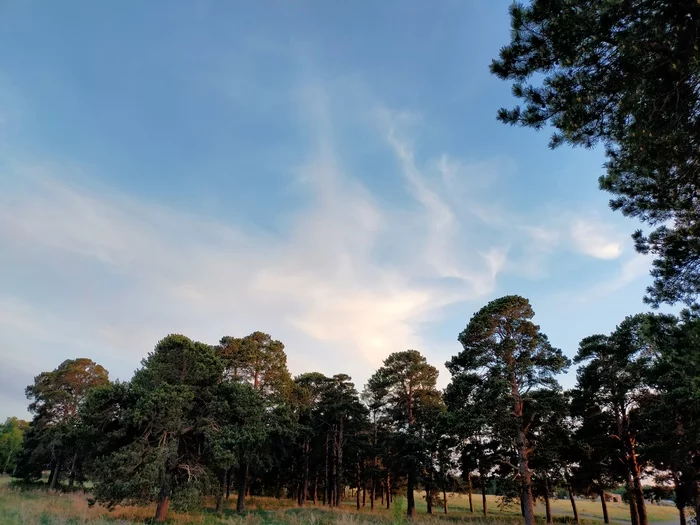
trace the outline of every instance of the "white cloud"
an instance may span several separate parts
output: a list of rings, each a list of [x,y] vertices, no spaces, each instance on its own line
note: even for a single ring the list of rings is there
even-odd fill
[[[300,91],[312,149],[292,181],[308,191],[312,203],[278,219],[286,223],[285,234],[278,235],[149,201],[99,185],[99,174],[79,174],[65,166],[10,165],[0,182],[0,265],[7,270],[22,269],[21,289],[6,286],[0,294],[0,348],[17,355],[16,364],[33,374],[68,357],[85,356],[118,368],[117,375],[126,380],[141,358],[167,333],[177,332],[212,343],[224,335],[241,335],[261,329],[286,343],[292,371],[349,372],[360,386],[381,360],[393,351],[414,347],[431,354],[430,342],[421,338],[424,324],[436,320],[444,308],[459,302],[483,300],[492,293],[501,273],[540,278],[547,274],[547,260],[571,233],[578,251],[601,258],[617,257],[620,247],[586,221],[575,222],[569,233],[565,212],[544,224],[531,210],[520,214],[499,202],[504,176],[514,168],[508,159],[470,162],[441,153],[421,159],[409,137],[419,120],[416,115],[380,110],[376,140],[396,165],[405,192],[389,206],[360,182],[368,176],[347,170],[338,155],[331,98],[318,86]],[[259,212],[275,213],[274,207]]]
[[[619,237],[608,225],[596,220],[578,218],[572,222],[570,232],[572,240],[576,249],[582,253],[600,259],[617,259],[622,253],[622,242]]]
[[[108,358],[135,367],[139,359],[166,333],[179,332],[213,343],[224,334],[244,334],[260,328],[287,343],[292,368],[296,373],[313,367],[329,373],[344,369],[357,376],[360,384],[388,353],[396,350],[421,346],[420,325],[446,305],[482,297],[490,292],[505,263],[505,250],[486,242],[467,257],[455,250],[458,225],[453,211],[428,184],[408,148],[397,142],[392,147],[420,210],[381,210],[366,187],[344,172],[336,158],[333,141],[323,132],[328,123],[322,105],[314,118],[323,124],[317,150],[299,171],[299,180],[308,185],[315,204],[288,217],[289,233],[282,237],[242,229],[222,221],[187,213],[90,183],[78,184],[68,168],[14,166],[0,198],[0,242],[5,248],[2,265],[24,265],[36,277],[19,300],[10,293],[0,297],[0,319],[4,328],[0,342],[23,353],[27,367],[43,361],[43,356],[52,352],[50,340],[100,361]],[[389,256],[377,262],[374,250],[388,248]],[[446,288],[443,278],[456,278]]]

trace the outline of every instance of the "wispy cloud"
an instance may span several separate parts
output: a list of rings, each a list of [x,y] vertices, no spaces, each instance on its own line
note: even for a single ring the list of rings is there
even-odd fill
[[[275,236],[154,203],[98,185],[90,176],[74,177],[69,167],[14,165],[0,199],[0,241],[6,249],[4,265],[25,265],[37,277],[20,300],[10,294],[0,297],[3,338],[12,339],[26,366],[34,366],[51,347],[46,338],[71,346],[81,354],[91,351],[96,359],[107,356],[135,363],[164,334],[178,331],[212,343],[225,334],[244,334],[257,329],[269,331],[289,345],[291,365],[298,371],[316,366],[330,373],[343,367],[363,378],[392,350],[421,346],[420,324],[451,303],[479,298],[490,292],[504,263],[504,251],[486,243],[468,260],[455,253],[457,226],[453,212],[425,182],[407,146],[395,140],[390,151],[398,158],[418,209],[411,205],[401,211],[381,209],[358,178],[347,173],[337,157],[326,108],[322,103],[314,108],[316,147],[299,170],[299,180],[309,188],[313,205],[288,217],[288,234]],[[411,246],[410,254],[399,249],[378,260],[375,251],[397,245]],[[444,278],[459,279],[446,288]]]
[[[601,259],[617,259],[622,253],[622,242],[619,235],[612,231],[610,227],[601,221],[579,218],[572,221],[571,228],[571,237],[575,246],[580,252],[593,257]]]
[[[0,294],[0,344],[18,356],[17,366],[36,374],[59,347],[62,359],[81,354],[114,365],[124,380],[159,338],[174,331],[212,343],[225,334],[242,335],[255,330],[265,330],[286,343],[293,372],[317,369],[329,373],[346,370],[360,385],[389,352],[412,347],[430,351],[430,342],[422,338],[422,327],[452,304],[488,298],[502,273],[540,277],[546,274],[547,259],[572,236],[575,249],[598,258],[617,257],[620,247],[583,219],[539,221],[499,205],[491,184],[514,169],[509,159],[471,162],[442,153],[422,158],[414,145],[415,116],[384,109],[365,133],[376,133],[376,142],[396,167],[404,192],[392,205],[381,204],[363,181],[367,176],[348,169],[339,151],[332,97],[319,85],[300,91],[311,145],[291,182],[306,191],[310,202],[281,218],[285,223],[284,234],[275,234],[149,200],[100,185],[98,176],[65,166],[13,163],[7,168],[0,193],[0,262],[6,268],[23,268],[22,289]]]

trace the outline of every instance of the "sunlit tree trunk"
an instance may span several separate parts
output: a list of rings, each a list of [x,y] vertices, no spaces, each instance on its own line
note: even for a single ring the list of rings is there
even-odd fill
[[[636,498],[634,494],[633,485],[632,479],[630,475],[627,484],[627,489],[630,511],[630,520],[632,525],[639,525],[639,516],[637,506]]]
[[[162,484],[159,494],[156,508],[155,519],[156,522],[163,522],[166,520],[168,511],[170,490],[167,484]]]

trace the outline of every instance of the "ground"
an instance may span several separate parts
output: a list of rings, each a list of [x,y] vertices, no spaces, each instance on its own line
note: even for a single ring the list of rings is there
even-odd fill
[[[50,493],[46,491],[34,490],[19,491],[8,484],[8,478],[0,478],[0,525],[121,525],[142,524],[155,513],[153,507],[119,507],[111,512],[100,506],[89,507],[86,493]],[[353,501],[348,500],[342,509],[327,509],[310,505],[304,509],[294,507],[291,501],[268,498],[251,498],[248,502],[250,512],[244,516],[237,515],[228,507],[235,508],[235,500],[230,501],[222,515],[213,514],[211,501],[203,511],[186,514],[170,513],[170,521],[179,525],[221,525],[225,524],[252,525],[393,525],[392,510],[378,508],[373,512],[366,508],[356,512]],[[468,513],[468,498],[462,495],[449,496],[449,512],[446,517],[440,508],[436,508],[433,517],[425,514],[425,503],[417,496],[417,510],[416,525],[444,525],[469,521],[474,525],[478,525],[487,521],[489,525],[512,524],[521,523],[518,503],[500,509],[498,497],[488,496],[489,518],[485,521],[481,515],[481,498],[474,497],[475,514]],[[649,505],[648,510],[650,523],[661,525],[671,525],[679,522],[675,507],[655,506]],[[586,501],[576,501],[584,525],[597,525],[603,521],[600,502]],[[553,500],[552,506],[557,522],[570,522],[571,508],[568,500]],[[619,503],[609,503],[610,517],[617,523],[629,523],[629,515],[626,505]],[[538,505],[535,512],[541,517],[544,513],[544,505]]]

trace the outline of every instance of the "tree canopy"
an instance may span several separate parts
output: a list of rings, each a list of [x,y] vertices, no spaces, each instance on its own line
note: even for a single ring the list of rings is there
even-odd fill
[[[532,474],[530,464],[531,432],[536,412],[527,417],[528,406],[536,402],[543,389],[556,390],[558,386],[554,374],[565,369],[569,363],[560,350],[552,347],[547,338],[531,320],[534,314],[528,300],[519,296],[505,296],[489,303],[474,315],[465,329],[458,337],[464,350],[446,363],[448,370],[462,382],[460,392],[452,391],[454,401],[468,405],[474,398],[498,400],[491,407],[490,416],[480,419],[482,426],[476,429],[477,443],[486,433],[491,440],[505,441],[509,437],[515,444],[513,451],[517,457],[516,464],[510,464],[516,470],[521,484],[520,493],[526,525],[534,525],[534,505],[532,487]]]
[[[607,522],[606,492],[623,489],[634,525],[645,525],[648,488],[641,483],[652,472],[660,484],[653,490],[662,495],[672,487],[682,522],[688,507],[699,508],[700,498],[699,386],[700,317],[692,310],[677,316],[642,314],[625,318],[611,334],[586,336],[579,345],[577,383],[573,390],[563,391],[556,378],[570,363],[533,321],[534,312],[527,298],[512,295],[494,299],[475,313],[457,338],[462,348],[445,364],[452,377],[444,391],[437,388],[438,370],[417,349],[391,352],[367,381],[360,396],[350,375],[306,372],[291,379],[282,343],[259,331],[247,337],[224,337],[214,346],[171,333],[157,343],[128,382],[109,381],[106,370],[88,359],[67,360],[53,371],[41,373],[27,389],[34,417],[28,425],[11,418],[0,429],[0,457],[5,470],[34,483],[49,469],[49,488],[68,490],[89,480],[94,501],[111,508],[121,504],[156,504],[155,521],[166,521],[169,507],[192,510],[212,500],[215,512],[223,512],[234,489],[236,511],[245,512],[249,495],[287,498],[300,506],[322,504],[340,508],[352,493],[356,508],[390,506],[397,496],[407,496],[407,516],[416,515],[416,493],[423,493],[426,512],[447,511],[450,491],[467,491],[472,512],[472,489],[480,490],[484,515],[488,515],[487,493],[500,496],[503,502],[519,501],[526,523],[533,523],[535,498],[544,501],[547,522],[553,522],[551,500],[557,492],[568,492],[575,521],[579,521],[575,495],[599,498]]]
[[[651,228],[649,232],[637,231],[634,236],[637,251],[655,254],[652,273],[655,282],[647,291],[647,301],[654,305],[664,302],[694,302],[700,292],[700,209],[698,205],[698,184],[700,180],[700,5],[694,0],[535,0],[526,5],[515,3],[511,6],[511,41],[491,64],[491,71],[500,78],[512,82],[514,96],[524,105],[498,111],[498,117],[502,122],[540,129],[550,124],[555,130],[549,145],[603,146],[607,157],[604,174],[599,178],[600,187],[613,195],[610,206],[628,216],[639,218]]]

